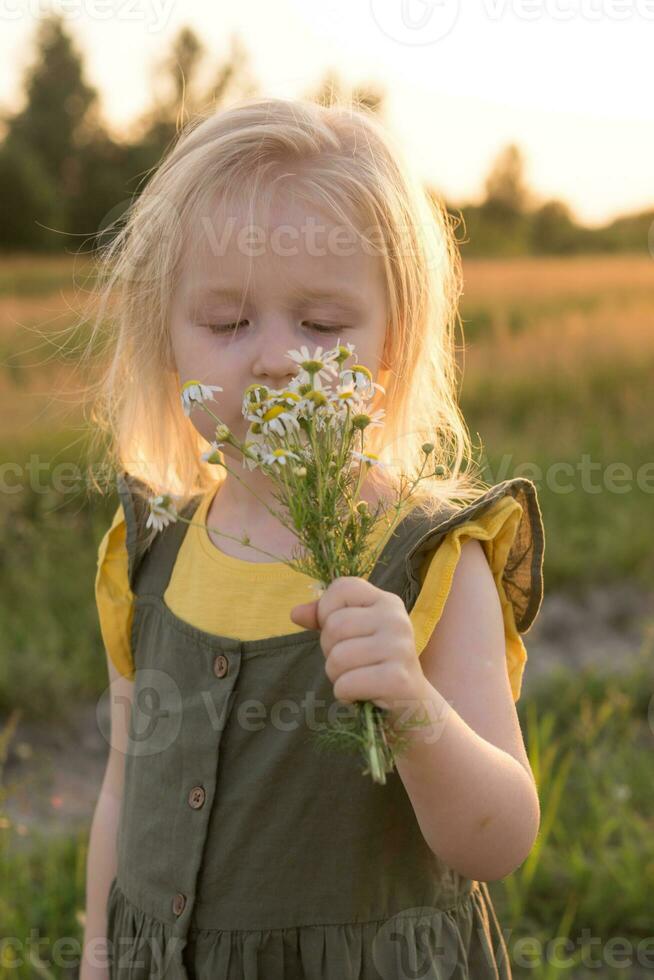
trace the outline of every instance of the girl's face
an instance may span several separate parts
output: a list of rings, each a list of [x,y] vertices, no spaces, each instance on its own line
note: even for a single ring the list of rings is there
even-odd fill
[[[331,222],[321,210],[279,197],[271,209],[270,223],[249,225],[243,209],[219,210],[203,217],[199,257],[183,269],[171,311],[171,343],[180,385],[191,379],[223,387],[207,405],[243,441],[249,424],[242,414],[242,396],[248,384],[261,383],[273,388],[283,388],[299,369],[285,353],[306,346],[311,354],[318,344],[325,350],[339,342],[354,344],[355,352],[343,367],[361,362],[371,370],[374,379],[385,387],[387,365],[383,358],[387,319],[386,294],[381,257],[371,254],[348,227]],[[214,438],[216,421],[199,406],[191,411],[190,420],[208,442]],[[226,445],[222,452],[240,460],[240,453]],[[372,407],[377,407],[382,400],[377,396]]]

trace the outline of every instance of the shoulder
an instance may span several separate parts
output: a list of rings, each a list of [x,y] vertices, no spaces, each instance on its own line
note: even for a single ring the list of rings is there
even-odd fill
[[[444,520],[423,518],[423,527],[428,527],[410,549],[407,560],[411,578],[410,599],[417,598],[408,604],[419,630],[419,640],[424,644],[440,616],[452,585],[455,570],[460,560],[463,545],[472,539],[479,543],[492,574],[504,616],[507,631],[515,635],[528,632],[541,606],[543,593],[544,530],[534,484],[529,480],[517,478],[497,485],[470,504],[451,513]],[[467,551],[480,551],[472,545]]]
[[[531,607],[540,605],[541,582],[538,562],[529,564],[526,576],[522,561],[527,553],[522,551],[525,539],[525,520],[530,521],[523,504],[511,495],[500,494],[489,507],[469,513],[467,519],[457,523],[439,539],[437,549],[426,555],[421,573],[422,587],[412,615],[416,636],[416,646],[424,673],[430,682],[477,733],[507,751],[529,768],[514,703],[519,698],[523,671],[527,656],[517,623],[527,629],[535,617]]]

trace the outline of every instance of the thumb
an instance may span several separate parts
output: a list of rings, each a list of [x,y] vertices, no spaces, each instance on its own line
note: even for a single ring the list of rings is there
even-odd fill
[[[317,610],[319,599],[314,601],[294,606],[290,612],[290,617],[293,622],[307,629],[320,629],[317,616]]]

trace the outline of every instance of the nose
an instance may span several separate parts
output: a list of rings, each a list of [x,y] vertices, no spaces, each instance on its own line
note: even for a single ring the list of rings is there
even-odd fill
[[[288,351],[297,348],[297,343],[292,332],[284,322],[284,318],[280,316],[266,326],[262,324],[261,329],[257,332],[256,349],[252,364],[252,373],[255,380],[271,387],[283,387],[297,374],[298,366],[288,355]]]

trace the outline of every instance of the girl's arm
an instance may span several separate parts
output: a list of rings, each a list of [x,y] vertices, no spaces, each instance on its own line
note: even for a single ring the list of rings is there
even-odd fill
[[[79,980],[108,980],[109,974],[107,954],[107,927],[106,908],[110,886],[116,874],[117,862],[116,839],[123,791],[125,755],[127,746],[127,733],[133,695],[134,682],[118,672],[107,653],[110,690],[110,708],[111,734],[108,760],[91,827],[86,872],[86,910],[82,958],[80,964]]]
[[[527,756],[507,674],[504,628],[499,599],[493,577],[479,541],[473,539],[464,543],[443,612],[420,658],[426,681],[423,708],[427,709],[432,723],[417,731],[406,754],[399,756],[395,764],[410,798],[425,840],[445,863],[467,877],[487,881],[500,879],[512,873],[527,857],[536,839],[541,818],[537,787]]]

